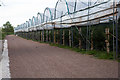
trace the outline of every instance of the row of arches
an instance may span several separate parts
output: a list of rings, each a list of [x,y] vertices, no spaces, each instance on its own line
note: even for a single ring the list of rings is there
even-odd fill
[[[15,30],[22,29],[30,27],[33,27],[42,23],[47,23],[45,22],[51,21],[55,19],[59,18],[63,16],[71,14],[78,11],[82,9],[88,8],[89,7],[100,3],[99,0],[84,0],[84,2],[81,0],[58,0],[56,3],[55,8],[47,8],[49,7],[45,8],[44,13],[38,13],[36,18],[34,15],[31,20],[30,18],[28,22],[27,20],[24,24],[19,25],[16,29],[15,27]],[[111,1],[109,0],[104,0],[107,1]]]

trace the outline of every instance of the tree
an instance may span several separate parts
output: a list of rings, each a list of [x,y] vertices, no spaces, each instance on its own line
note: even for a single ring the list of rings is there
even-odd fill
[[[8,35],[9,34],[13,34],[14,33],[14,29],[12,25],[11,25],[9,21],[8,21],[4,24],[3,25],[4,28],[2,28],[2,32],[6,33]]]

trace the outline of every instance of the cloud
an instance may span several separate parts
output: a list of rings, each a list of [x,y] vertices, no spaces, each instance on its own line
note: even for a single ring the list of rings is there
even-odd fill
[[[47,7],[54,8],[57,1],[58,0],[5,0],[3,1],[5,5],[5,6],[0,7],[0,12],[1,10],[0,15],[0,26],[2,26],[6,21],[10,21],[12,25],[16,27],[16,26],[25,22],[31,18],[33,17],[31,16],[37,16],[38,11],[39,12],[43,13],[45,8]]]

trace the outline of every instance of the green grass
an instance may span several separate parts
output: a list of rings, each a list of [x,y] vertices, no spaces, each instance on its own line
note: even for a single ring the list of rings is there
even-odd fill
[[[55,44],[51,43],[50,45],[52,46],[56,46],[60,48],[68,49],[73,51],[78,52],[82,54],[85,54],[92,55],[97,58],[100,59],[106,59],[113,60],[114,59],[113,54],[111,51],[109,54],[105,51],[97,51],[95,50],[91,51],[87,51],[83,49],[73,48],[68,46],[58,45],[60,44]]]
[[[2,32],[2,37],[0,39],[3,39],[1,40],[6,39],[4,38],[8,35],[13,35],[15,33],[9,32],[6,33]]]
[[[94,50],[90,51],[92,50],[88,51],[87,51],[84,49],[75,48],[71,47],[58,44],[51,43],[47,42],[39,42],[42,43],[49,44],[51,46],[55,46],[61,48],[68,49],[79,53],[82,54],[92,55],[96,58],[101,59],[114,60],[113,53],[111,51],[109,54],[105,51],[100,51]],[[32,41],[36,41],[38,40],[34,40]]]

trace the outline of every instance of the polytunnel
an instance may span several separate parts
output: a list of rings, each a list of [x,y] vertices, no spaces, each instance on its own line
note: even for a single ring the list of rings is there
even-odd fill
[[[57,19],[55,20],[60,22],[60,17],[62,17],[62,24],[66,25],[64,24],[66,24],[70,26],[75,25],[76,25],[76,23],[79,25],[87,25],[88,21],[91,20],[95,19],[97,20],[93,20],[95,21],[91,22],[91,24],[95,23],[93,24],[97,24],[101,21],[101,23],[103,19],[101,20],[97,19],[95,18],[98,18],[102,16],[106,16],[105,20],[106,19],[108,20],[104,22],[108,22],[110,17],[112,17],[112,16],[106,17],[109,15],[113,13],[113,10],[109,8],[111,8],[113,4],[113,2],[110,2],[114,0],[106,0],[102,1],[94,0],[83,0],[85,1],[79,0],[58,0],[57,4],[56,2],[55,10],[55,14],[54,18]]]
[[[37,16],[37,25],[40,25],[43,21],[43,14],[42,13],[38,13]]]
[[[49,8],[47,7],[44,11],[43,18],[43,22],[46,23],[51,22],[53,20],[54,14],[54,8]],[[51,29],[53,27],[52,24],[46,24],[43,26],[41,26],[45,29]]]
[[[28,21],[26,21],[26,25],[27,27],[26,28],[30,27],[30,25]]]
[[[43,22],[43,13],[39,13],[38,11],[36,19],[36,29],[38,30],[42,30],[43,28],[41,26]]]
[[[23,24],[24,28],[28,28],[27,27],[26,23]]]
[[[32,21],[32,27],[35,27],[36,23],[36,18],[37,17],[33,16]]]
[[[41,27],[45,29],[49,27],[52,28],[50,27],[61,28],[68,27],[76,25],[79,26],[87,26],[89,22],[89,25],[97,24],[105,22],[107,22],[113,17],[112,12],[113,14],[113,0],[83,0],[85,1],[81,0],[58,0],[56,3],[55,8],[47,8],[49,7],[45,8],[45,9],[43,14],[39,13],[38,12],[37,17],[33,17],[33,18],[29,20],[29,27],[32,29],[31,27]],[[119,0],[114,0],[117,2],[115,3],[119,2]],[[54,24],[56,25],[53,25]]]
[[[53,12],[54,9],[53,8],[49,8],[47,7],[44,11],[43,18],[43,22],[50,21],[53,19],[53,15],[54,11]]]
[[[55,6],[54,17],[54,19],[58,18],[66,14],[69,14],[69,9],[68,2],[65,0],[58,0]]]
[[[30,28],[32,25],[32,21],[33,20],[29,19]]]
[[[23,28],[23,30],[24,32],[26,28],[26,24],[24,23],[22,24]]]

